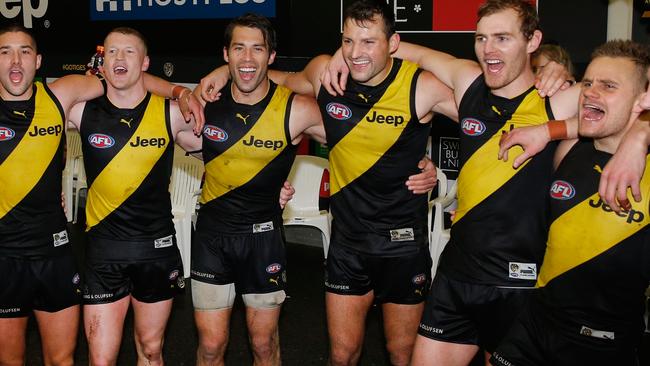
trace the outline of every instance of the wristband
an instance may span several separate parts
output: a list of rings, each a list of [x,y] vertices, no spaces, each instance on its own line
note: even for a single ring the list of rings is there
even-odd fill
[[[550,138],[551,141],[558,140],[562,140],[567,139],[568,135],[567,131],[566,122],[565,120],[552,120],[547,122],[547,125]]]
[[[173,87],[172,92],[172,98],[178,100],[182,95],[185,90],[186,90],[191,93],[191,91],[190,89],[183,86],[177,85]]]

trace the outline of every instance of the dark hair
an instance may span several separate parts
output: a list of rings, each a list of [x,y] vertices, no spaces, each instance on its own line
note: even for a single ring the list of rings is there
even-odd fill
[[[573,64],[571,58],[569,54],[565,49],[558,45],[554,44],[542,44],[532,55],[532,59],[543,55],[550,60],[562,65],[566,68],[570,75],[574,75],[574,69]]]
[[[639,80],[639,87],[644,88],[647,84],[648,80],[647,75],[648,68],[650,67],[650,49],[647,45],[628,40],[611,40],[597,47],[592,54],[592,60],[599,57],[624,58],[628,59],[635,64],[637,73],[637,80]]]
[[[276,33],[270,21],[265,17],[252,13],[248,13],[232,20],[227,26],[224,33],[224,47],[228,48],[232,40],[234,28],[238,26],[259,29],[262,34],[267,47],[270,53],[276,51],[277,46]]]
[[[29,36],[34,46],[34,51],[37,52],[37,44],[36,39],[33,32],[29,29],[18,23],[11,23],[0,28],[0,35],[2,35],[6,33],[15,33],[20,32],[25,34]]]
[[[349,18],[358,24],[362,24],[366,22],[372,22],[376,20],[375,17],[379,16],[384,24],[384,28],[387,38],[391,36],[396,32],[395,23],[395,17],[392,9],[387,5],[385,1],[377,0],[360,0],[356,1],[346,8],[344,15],[344,24]]]
[[[526,39],[531,39],[535,31],[539,29],[539,20],[537,12],[535,8],[529,0],[488,0],[480,6],[477,13],[479,20],[485,17],[508,9],[512,9],[516,11],[521,21],[521,31]]]
[[[106,39],[109,35],[113,33],[117,33],[125,35],[131,35],[137,37],[142,43],[144,47],[145,56],[148,52],[148,49],[147,42],[143,34],[135,29],[134,29],[130,27],[126,27],[122,26],[124,27],[118,27],[111,30],[107,35],[104,41],[104,44]]]

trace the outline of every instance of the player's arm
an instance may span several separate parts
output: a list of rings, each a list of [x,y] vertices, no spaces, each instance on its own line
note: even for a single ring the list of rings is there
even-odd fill
[[[104,94],[104,86],[98,76],[90,75],[70,74],[59,78],[48,85],[50,89],[56,97],[62,106],[67,116],[71,107],[78,103],[87,101],[98,97]]]
[[[304,69],[298,72],[284,72],[273,70],[269,70],[269,77],[276,83],[287,87],[300,94],[313,96],[317,96],[319,90],[321,85],[320,76],[324,72],[331,57],[328,55],[320,55],[315,57],[306,65]]]
[[[196,123],[199,132],[204,123],[204,118],[203,107],[199,101],[189,88],[171,83],[163,79],[147,73],[143,73],[143,76],[146,89],[151,93],[172,99],[177,100],[179,104],[180,110],[185,121],[189,122],[193,117]]]
[[[650,144],[650,111],[644,111],[636,120],[621,141],[615,154],[609,161],[603,170],[601,177],[599,188],[599,193],[604,202],[618,212],[622,209],[629,210],[631,206],[627,192],[630,187],[633,198],[637,203],[642,199],[639,184],[644,172],[646,163],[646,158]],[[631,117],[636,119],[636,113]]]
[[[416,109],[418,116],[422,122],[428,122],[430,119],[431,112],[440,113],[457,122],[458,120],[458,109],[454,97],[453,91],[431,73],[427,71],[423,71],[418,75],[416,90]]]
[[[543,150],[550,141],[570,139],[574,139],[578,137],[578,120],[577,115],[578,99],[581,85],[577,84],[568,89],[559,92],[550,99],[551,107],[557,120],[549,121],[543,124],[519,128],[515,129],[503,134],[500,141],[500,149],[498,154],[498,158],[504,161],[508,161],[508,150],[514,146],[519,146],[523,148],[524,152],[516,158],[513,163],[513,168],[517,168],[527,160]]]
[[[321,114],[318,105],[313,97],[304,95],[296,94],[293,99],[291,106],[291,110],[289,124],[292,141],[295,145],[300,141],[303,134],[307,135],[321,143],[326,143],[325,132]]]
[[[185,150],[187,152],[200,159],[202,158],[200,151],[202,148],[202,138],[196,133],[195,128],[196,128],[194,119],[191,119],[189,123],[186,123],[177,101],[170,101],[170,111],[171,127],[175,143]]]

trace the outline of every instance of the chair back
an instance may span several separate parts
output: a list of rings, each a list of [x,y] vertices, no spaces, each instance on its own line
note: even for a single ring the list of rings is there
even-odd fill
[[[297,155],[289,175],[288,180],[295,188],[295,193],[293,197],[286,205],[285,210],[296,213],[305,212],[319,212],[319,196],[322,177],[325,169],[328,169],[328,160],[322,157],[303,155]]]

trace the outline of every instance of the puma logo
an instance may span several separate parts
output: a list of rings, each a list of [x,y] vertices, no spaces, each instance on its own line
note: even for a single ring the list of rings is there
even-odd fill
[[[26,113],[26,111],[18,111],[14,110],[13,113],[13,114],[21,116],[26,119],[27,118]]]
[[[360,93],[358,93],[357,96],[362,99],[367,103],[368,103],[368,99],[364,94]]]
[[[238,113],[237,112],[236,117],[242,120],[245,125],[247,123],[247,119],[251,116],[249,115],[243,116],[242,114]]]
[[[127,125],[130,129],[131,127],[131,123],[133,119],[134,118],[127,119],[129,120],[122,118],[119,121],[119,123],[123,123]]]
[[[423,296],[422,290],[420,289],[415,289],[415,293],[419,295],[419,296]]]
[[[279,286],[279,277],[277,278],[269,278],[269,282],[273,283],[277,286]]]
[[[596,171],[601,174],[602,174],[602,168],[597,164],[595,164],[593,168]]]

